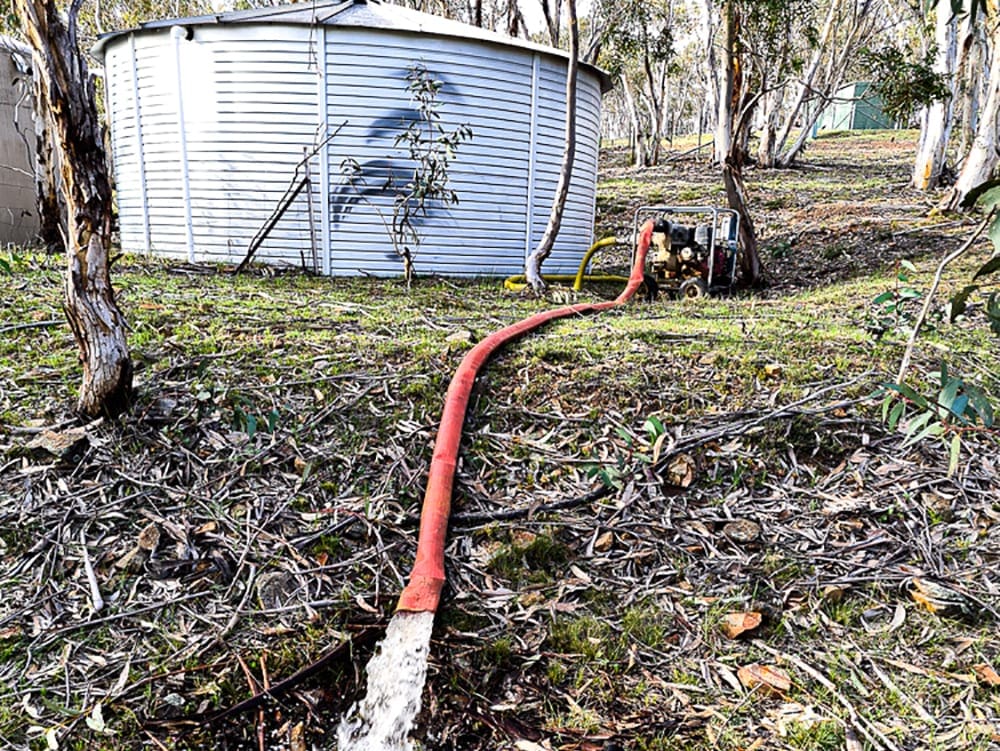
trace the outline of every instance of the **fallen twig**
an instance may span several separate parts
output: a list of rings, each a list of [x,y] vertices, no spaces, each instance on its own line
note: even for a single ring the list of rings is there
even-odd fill
[[[4,334],[23,330],[39,328],[46,328],[58,326],[65,323],[65,319],[54,319],[48,320],[9,325],[9,326],[0,327],[0,334]]]

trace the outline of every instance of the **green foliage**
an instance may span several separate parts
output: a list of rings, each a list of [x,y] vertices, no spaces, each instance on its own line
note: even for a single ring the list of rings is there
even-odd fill
[[[674,29],[668,7],[660,3],[641,0],[626,0],[624,4],[602,1],[596,4],[594,13],[607,19],[602,34],[602,54],[600,61],[612,76],[622,75],[629,66],[641,61],[650,64],[670,61],[675,55]]]
[[[413,63],[407,73],[408,91],[419,115],[395,141],[396,146],[404,145],[414,165],[410,178],[401,188],[394,201],[392,224],[393,243],[407,265],[407,276],[411,273],[412,256],[421,239],[414,221],[418,216],[426,216],[429,205],[435,202],[441,205],[457,204],[459,199],[457,193],[449,187],[448,169],[461,143],[471,139],[474,133],[468,124],[462,124],[450,132],[442,126],[441,103],[438,97],[444,82],[436,79],[421,63]]]
[[[972,189],[966,196],[962,203],[963,208],[971,208],[977,204],[993,215],[988,232],[988,235],[994,246],[994,255],[976,271],[973,277],[973,282],[1000,272],[1000,179],[988,181]],[[953,321],[967,310],[969,297],[975,292],[981,289],[981,284],[971,284],[964,287],[950,299],[950,317]],[[986,300],[985,311],[990,327],[994,334],[1000,336],[1000,295],[995,291],[991,291]]]
[[[916,273],[916,267],[909,261],[904,259],[899,261],[893,288],[882,292],[872,300],[871,324],[869,328],[879,336],[890,330],[902,328],[913,323],[916,317],[912,303],[923,298],[923,293],[912,284],[911,274]]]
[[[939,371],[930,375],[938,382],[932,396],[926,396],[905,383],[884,384],[882,403],[882,419],[890,430],[902,429],[906,437],[904,445],[913,445],[927,439],[939,439],[949,451],[949,474],[954,473],[958,468],[963,433],[973,430],[993,431],[995,424],[995,408],[989,396],[982,389],[958,376],[950,374],[946,363],[942,363]]]
[[[872,90],[881,98],[883,111],[892,118],[901,122],[907,122],[917,109],[947,98],[951,95],[946,76],[935,72],[932,67],[935,51],[930,47],[922,57],[890,45],[878,48],[863,48],[860,53],[860,65],[870,78]]]
[[[257,432],[262,431],[269,433],[274,433],[280,418],[280,411],[274,408],[259,417],[250,400],[240,395],[232,395],[231,399],[233,412],[232,425],[234,430],[246,433],[249,439],[253,439]]]

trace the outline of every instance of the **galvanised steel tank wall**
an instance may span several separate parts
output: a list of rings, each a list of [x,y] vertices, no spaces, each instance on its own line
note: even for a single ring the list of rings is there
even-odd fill
[[[448,172],[458,204],[432,204],[416,221],[422,242],[415,250],[416,272],[455,275],[518,273],[544,231],[555,191],[563,150],[566,56],[559,52],[374,0],[370,2],[313,3],[155,23],[104,38],[95,52],[104,56],[123,248],[196,261],[238,262],[286,192],[306,151],[313,189],[297,196],[255,256],[263,262],[313,266],[328,275],[399,274],[403,268],[389,237],[394,199],[414,167],[404,146],[395,141],[418,115],[407,89],[406,72],[417,63],[443,84],[438,96],[442,126],[447,132],[467,124],[474,135],[460,146]],[[572,272],[592,240],[601,94],[607,80],[599,70],[584,65],[578,81],[578,150],[562,232],[545,271]]]
[[[35,167],[35,134],[32,110],[30,68],[31,52],[22,44],[8,37],[0,36],[0,250],[8,244],[25,244],[36,240],[39,226],[36,204]]]

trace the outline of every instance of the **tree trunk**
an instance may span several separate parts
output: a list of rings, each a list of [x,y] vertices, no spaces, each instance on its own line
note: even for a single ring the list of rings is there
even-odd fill
[[[739,70],[739,61],[735,51],[736,41],[736,21],[733,0],[726,0],[722,7],[723,21],[723,38],[725,65],[722,73],[718,101],[718,109],[714,147],[714,161],[723,166],[730,152],[733,135],[732,128],[735,108],[734,99],[739,95],[736,86]]]
[[[831,0],[821,33],[816,47],[813,51],[809,64],[797,87],[795,97],[785,119],[775,139],[774,150],[776,155],[780,154],[787,144],[791,131],[799,117],[803,107],[812,94],[814,82],[825,52],[833,36],[834,23],[841,0]],[[785,166],[782,159],[776,157],[776,165]]]
[[[568,18],[569,46],[569,55],[566,84],[566,111],[564,153],[556,193],[547,226],[538,246],[527,259],[525,271],[527,282],[537,294],[544,292],[546,285],[541,274],[541,265],[550,255],[560,228],[568,194],[573,165],[575,159],[577,82],[578,62],[578,30],[575,0],[566,0]]]
[[[756,233],[746,200],[741,167],[729,156],[723,167],[723,181],[725,186],[729,207],[737,211],[740,217],[739,237],[740,243],[739,267],[741,283],[746,286],[754,286],[760,279],[763,271],[760,259]]]
[[[758,162],[761,167],[770,168],[774,167],[777,159],[777,128],[779,111],[783,102],[783,87],[775,87],[768,91],[764,97],[763,120],[758,148]],[[767,79],[765,78],[762,83],[763,87],[767,88]]]
[[[133,370],[127,347],[125,320],[117,305],[110,279],[111,192],[92,84],[86,64],[77,47],[74,30],[76,3],[71,10],[68,29],[61,21],[53,0],[15,0],[14,6],[33,50],[33,65],[38,97],[45,103],[57,147],[67,210],[66,248],[67,266],[64,309],[81,354],[83,377],[77,408],[86,416],[116,416],[126,411],[131,403]]]
[[[35,156],[36,199],[39,216],[39,237],[49,253],[65,253],[65,240],[62,229],[66,222],[66,209],[60,189],[58,155],[54,145],[47,105],[41,93],[37,79],[33,79],[35,92],[34,99],[35,139],[36,143]]]
[[[622,88],[630,118],[632,161],[632,166],[643,168],[649,166],[649,155],[642,127],[642,119],[637,100],[626,74],[620,76]]]
[[[763,92],[753,95],[744,89],[742,62],[738,39],[739,21],[733,0],[727,0],[725,7],[725,44],[726,66],[725,75],[727,92],[720,96],[720,127],[724,114],[728,124],[726,131],[728,150],[722,162],[722,174],[729,206],[740,215],[740,252],[739,261],[741,283],[746,286],[754,286],[759,281],[762,271],[755,229],[747,204],[742,174],[746,153],[745,145],[754,108]],[[723,113],[722,101],[728,101],[728,111]],[[716,150],[718,155],[719,144],[717,129]]]
[[[955,210],[959,208],[965,197],[971,189],[991,178],[998,161],[998,121],[1000,121],[1000,22],[994,16],[991,34],[992,48],[992,63],[990,71],[987,97],[980,112],[976,134],[957,181],[942,204],[944,208]],[[995,10],[998,3],[992,2],[991,9]]]
[[[980,27],[971,23],[971,17],[967,16],[963,20],[959,36],[959,46],[958,61],[956,65],[956,95],[961,111],[959,116],[960,130],[958,153],[964,158],[970,148],[977,129],[978,97],[978,83],[982,73],[983,62],[980,57]]]
[[[953,97],[949,97],[946,101],[938,101],[931,104],[926,111],[913,173],[912,184],[918,190],[926,191],[936,188],[939,182],[951,127],[951,114]],[[935,72],[946,75],[951,80],[956,54],[956,43],[955,22],[950,13],[950,5],[941,1],[936,9],[935,36],[937,52],[933,68]]]
[[[550,0],[539,0],[540,2],[551,46],[558,48],[560,39],[560,6],[558,0],[554,0],[550,6]]]
[[[817,106],[805,117],[802,130],[791,147],[779,157],[777,164],[782,167],[790,167],[804,148],[812,128],[819,119],[834,93],[840,88],[841,82],[853,59],[854,52],[870,30],[865,24],[872,16],[872,3],[866,1],[855,9],[847,36],[838,53],[830,55],[823,78],[824,82],[822,89],[818,94]]]

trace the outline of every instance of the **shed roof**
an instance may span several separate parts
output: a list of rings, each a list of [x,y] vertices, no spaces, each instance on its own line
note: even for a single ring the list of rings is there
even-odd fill
[[[466,39],[473,39],[508,47],[515,47],[564,58],[569,57],[564,51],[438,16],[391,4],[385,4],[379,0],[317,0],[287,5],[180,18],[152,20],[140,24],[137,28],[102,35],[92,50],[95,55],[103,59],[105,46],[112,40],[135,31],[161,29],[177,26],[193,26],[239,24],[288,24],[338,26],[379,29]],[[581,64],[599,78],[603,92],[610,90],[613,84],[607,73],[593,65]]]

